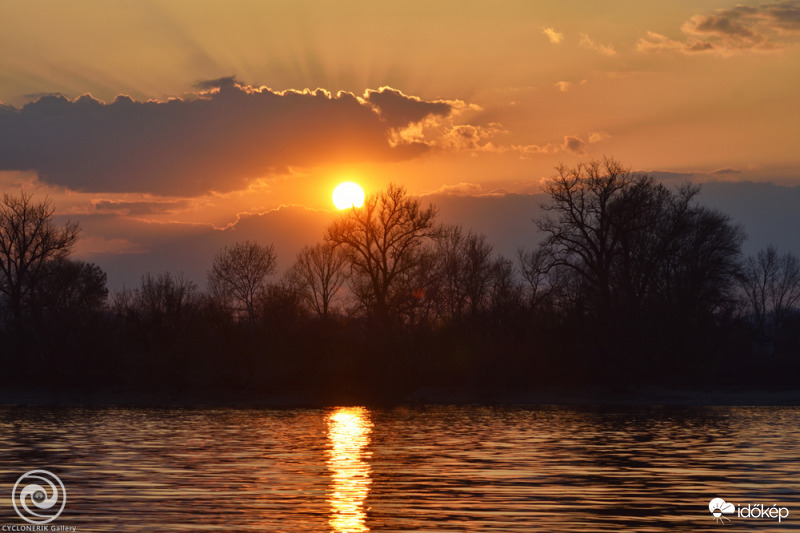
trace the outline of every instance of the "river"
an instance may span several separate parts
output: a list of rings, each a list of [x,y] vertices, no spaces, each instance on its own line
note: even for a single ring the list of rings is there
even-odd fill
[[[275,531],[298,532],[438,531],[578,531],[582,532],[633,531],[724,531],[783,531],[800,529],[800,409],[791,407],[635,408],[621,409],[482,407],[377,408],[345,407],[322,409],[177,409],[0,407],[0,524],[5,528],[29,524],[14,511],[23,487],[33,482],[22,475],[36,468],[57,476],[67,497],[37,514],[46,517],[61,509],[47,531]],[[722,497],[730,512],[713,516],[708,503]]]

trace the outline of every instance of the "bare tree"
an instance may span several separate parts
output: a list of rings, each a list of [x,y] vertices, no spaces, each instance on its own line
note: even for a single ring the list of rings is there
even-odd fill
[[[517,309],[522,305],[522,286],[518,283],[513,261],[501,256],[492,261],[491,270],[490,300],[492,309],[492,313],[496,319],[504,319],[508,317]]]
[[[346,268],[347,260],[341,249],[328,241],[311,246],[306,246],[298,253],[296,262],[290,269],[287,275],[290,284],[303,300],[305,304],[321,317],[326,318],[333,309],[337,297],[347,276]]]
[[[184,278],[182,273],[174,275],[168,272],[163,273],[156,276],[148,272],[142,276],[140,287],[132,290],[124,289],[114,295],[112,309],[115,314],[139,325],[145,328],[176,329],[181,322],[188,309],[195,304],[198,298],[196,284]]]
[[[619,197],[622,191],[635,184],[637,177],[614,160],[607,159],[603,162],[595,161],[570,169],[562,165],[557,168],[557,175],[543,187],[552,200],[542,206],[546,214],[543,218],[537,221],[538,228],[548,235],[542,245],[548,256],[548,267],[565,266],[576,271],[596,295],[601,312],[610,306],[612,287],[612,266],[615,256],[619,251],[619,236],[611,219],[613,201]]]
[[[485,308],[491,283],[493,265],[491,257],[493,247],[486,240],[485,236],[469,231],[465,234],[460,226],[444,226],[437,240],[436,249],[442,286],[441,296],[446,303],[448,316],[461,319],[465,312],[475,314]]]
[[[404,187],[390,184],[387,190],[375,195],[371,195],[360,208],[351,208],[328,228],[326,237],[328,241],[342,248],[353,273],[352,286],[354,292],[366,309],[372,312],[382,321],[389,321],[401,301],[411,297],[401,280],[410,279],[409,272],[418,266],[426,244],[437,233],[433,223],[437,212],[432,205],[422,209],[420,201],[409,197]]]
[[[528,257],[537,269],[547,271],[555,267],[569,268],[576,273],[588,298],[586,303],[596,316],[610,320],[612,310],[622,311],[626,320],[635,318],[646,303],[658,299],[675,309],[709,312],[729,298],[737,273],[740,249],[744,234],[741,228],[731,223],[728,216],[696,204],[697,187],[685,186],[674,193],[647,175],[634,174],[613,160],[578,165],[572,169],[557,167],[558,174],[545,188],[552,201],[542,206],[546,215],[536,223],[546,235],[540,252],[546,257]]]
[[[548,283],[549,273],[548,256],[542,248],[531,251],[527,251],[521,248],[517,252],[518,261],[523,279],[527,282],[528,286],[527,297],[530,308],[534,310],[538,307],[541,301],[546,298],[553,284],[552,282]]]
[[[277,259],[272,245],[263,245],[250,241],[242,241],[226,247],[216,255],[211,270],[208,274],[208,283],[210,292],[220,301],[225,303],[238,314],[242,314],[250,320],[256,319],[256,301],[259,295],[267,288],[267,276],[275,274],[277,266]]]
[[[728,313],[735,307],[737,282],[741,272],[741,245],[745,238],[743,228],[731,222],[728,216],[718,211],[697,205],[689,205],[686,212],[677,218],[663,220],[663,226],[669,230],[667,234],[659,236],[663,240],[668,239],[662,248],[670,251],[654,265],[652,278],[646,282],[649,299],[665,304],[684,320],[702,324],[701,315],[709,317]]]
[[[39,203],[33,203],[31,195],[22,192],[19,196],[4,194],[0,208],[0,293],[6,301],[12,322],[17,327],[21,324],[25,303],[48,272],[47,266],[48,262],[67,257],[78,238],[79,228],[78,223],[69,221],[62,227],[55,225],[52,219],[55,209],[49,198]]]
[[[770,338],[774,341],[791,311],[800,303],[800,262],[797,257],[790,253],[780,255],[775,247],[771,245],[761,251],[754,257],[750,257],[745,261],[742,278],[742,286],[751,312],[756,321],[757,327],[762,338]]]

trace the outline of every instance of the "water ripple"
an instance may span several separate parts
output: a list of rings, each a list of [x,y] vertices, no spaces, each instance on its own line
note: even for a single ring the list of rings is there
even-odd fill
[[[385,531],[717,531],[707,503],[716,496],[737,504],[759,503],[789,507],[791,515],[786,521],[732,519],[725,531],[783,531],[800,529],[800,492],[797,484],[800,443],[800,408],[731,408],[607,410],[444,407],[425,409],[368,410],[363,408],[274,410],[88,409],[0,408],[0,492],[3,502],[0,524],[19,524],[8,497],[17,478],[29,469],[42,468],[55,472],[65,484],[69,500],[57,524],[76,526],[80,532],[105,531]]]

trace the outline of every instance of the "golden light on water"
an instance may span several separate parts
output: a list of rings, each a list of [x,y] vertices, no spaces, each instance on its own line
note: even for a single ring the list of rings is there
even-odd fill
[[[363,407],[337,408],[328,416],[329,457],[327,463],[331,472],[332,484],[329,501],[331,508],[329,524],[334,532],[341,533],[362,532],[369,531],[366,522],[365,500],[369,492],[371,480],[369,464],[367,460],[371,453],[364,449],[369,443],[372,424],[369,419],[369,412]]]

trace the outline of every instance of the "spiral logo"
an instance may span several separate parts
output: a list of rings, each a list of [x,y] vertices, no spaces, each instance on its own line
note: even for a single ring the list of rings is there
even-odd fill
[[[28,472],[20,476],[13,488],[12,500],[15,511],[22,519],[31,524],[46,524],[56,519],[62,512],[66,503],[66,490],[58,476],[46,470],[37,469]]]

